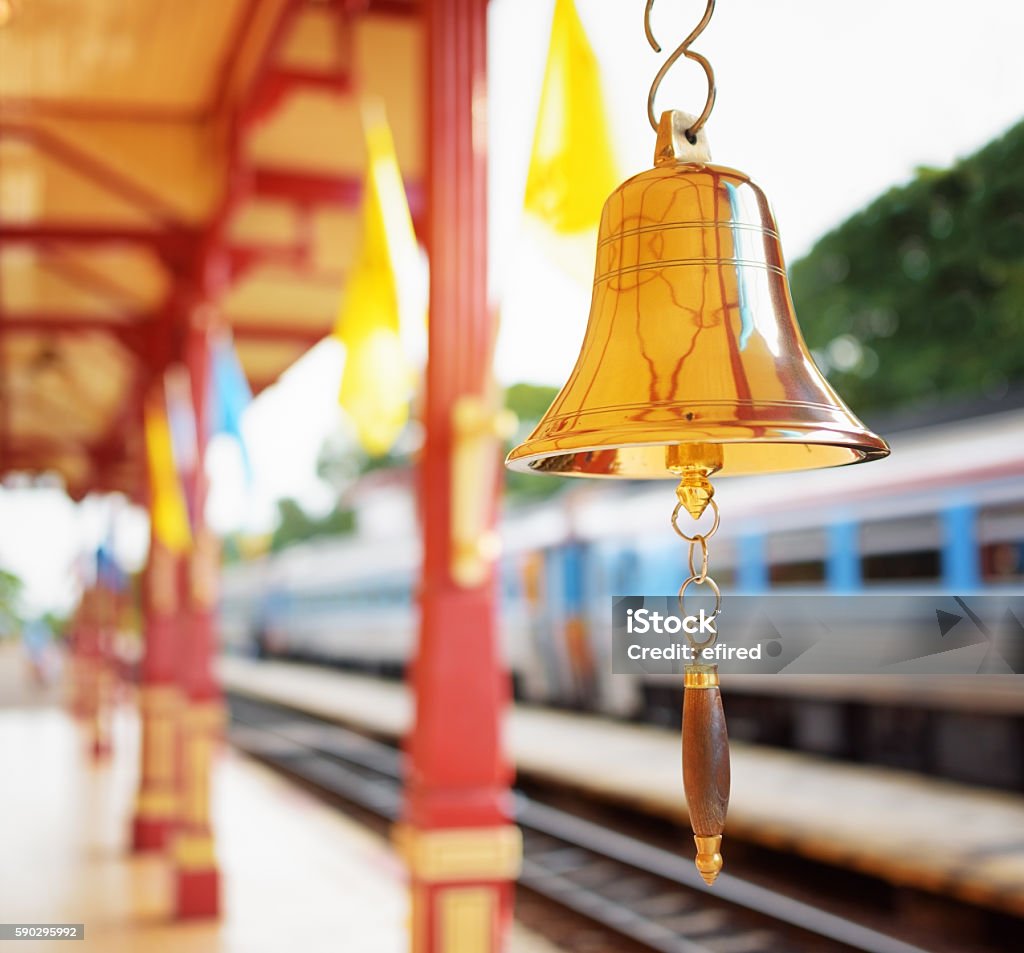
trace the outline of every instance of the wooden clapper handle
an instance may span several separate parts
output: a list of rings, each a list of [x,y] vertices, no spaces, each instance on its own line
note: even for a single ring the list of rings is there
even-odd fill
[[[691,824],[697,849],[696,867],[707,884],[713,883],[722,867],[721,845],[730,795],[730,764],[727,729],[720,692],[717,665],[690,665],[686,667],[682,728],[682,754],[684,787]]]

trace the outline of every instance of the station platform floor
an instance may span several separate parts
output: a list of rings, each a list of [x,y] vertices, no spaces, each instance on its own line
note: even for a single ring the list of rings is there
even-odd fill
[[[98,953],[279,953],[283,950],[399,953],[408,949],[405,871],[386,841],[262,766],[226,748],[219,757],[214,783],[215,828],[222,873],[224,915],[217,921],[178,923],[171,922],[172,874],[164,855],[132,855],[127,848],[130,815],[136,786],[137,724],[128,705],[122,705],[114,724],[114,757],[98,767],[90,762],[82,729],[60,708],[55,690],[26,688],[17,650],[0,645],[0,890],[0,923],[85,923],[85,941],[71,946],[65,941],[32,941],[31,953],[67,953],[68,949]],[[558,953],[555,947],[516,924],[511,939],[511,953]]]
[[[843,763],[809,755],[733,742],[732,747],[732,794],[725,840],[737,838],[867,874],[888,881],[1024,917],[1024,797],[932,779],[892,769]],[[507,722],[507,745],[519,773],[685,824],[687,815],[682,789],[678,732],[591,716],[516,705]],[[410,723],[413,706],[404,685],[312,666],[224,657],[219,666],[226,690],[281,704],[382,736],[401,737]]]

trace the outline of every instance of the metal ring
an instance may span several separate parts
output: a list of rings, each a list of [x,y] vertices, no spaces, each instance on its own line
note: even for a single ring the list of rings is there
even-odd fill
[[[685,533],[678,526],[677,519],[679,514],[683,507],[681,502],[677,503],[673,511],[671,519],[671,524],[676,534],[689,543],[696,543],[699,538],[708,539],[715,534],[719,527],[720,521],[720,513],[719,508],[713,497],[708,501],[714,515],[714,519],[710,530],[705,533],[699,533],[692,536]]]
[[[656,75],[649,92],[648,101],[648,116],[652,128],[657,132],[658,124],[654,109],[654,101],[662,80],[677,60],[682,56],[697,62],[705,71],[708,83],[708,93],[704,108],[699,116],[685,133],[691,144],[696,143],[696,135],[706,122],[713,108],[716,96],[714,73],[710,63],[703,55],[689,50],[690,44],[694,42],[708,25],[714,11],[715,0],[708,0],[704,15],[696,27],[666,60]],[[647,0],[644,19],[645,31],[650,46],[657,52],[661,52],[661,47],[656,40],[651,29],[650,18],[654,0]]]
[[[696,577],[696,582],[701,583],[707,578],[709,565],[709,555],[707,542],[707,538],[701,534],[697,534],[695,538],[696,541],[691,543],[688,554],[688,565],[692,577]],[[694,555],[695,547],[699,544],[701,551],[701,568],[699,574],[695,567]]]
[[[683,582],[677,594],[677,600],[681,613],[685,614],[684,599],[686,589],[692,584],[707,584],[715,594],[715,609],[711,616],[712,620],[717,618],[721,613],[722,600],[721,591],[718,585],[712,577],[707,576],[701,581],[695,574]],[[700,649],[712,646],[717,638],[717,634],[713,634],[703,641],[695,640],[690,633],[686,633],[687,640],[693,648]]]

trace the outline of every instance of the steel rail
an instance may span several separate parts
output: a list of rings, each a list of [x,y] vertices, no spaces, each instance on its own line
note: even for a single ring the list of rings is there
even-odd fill
[[[687,858],[542,803],[517,791],[514,795],[515,820],[527,835],[521,884],[659,953],[714,953],[714,943],[707,946],[592,890],[586,889],[545,864],[544,857],[557,852],[550,846],[535,857],[530,845],[530,833],[555,841],[561,850],[576,849],[682,887],[711,901],[738,907],[794,929],[864,953],[928,953],[925,949],[731,874],[721,874],[713,888],[706,885]],[[269,703],[228,695],[243,714],[232,713],[232,741],[243,750],[388,820],[396,820],[400,814],[403,755],[392,747],[342,727]],[[256,722],[245,718],[244,709],[261,712]],[[267,724],[262,714],[275,716]]]

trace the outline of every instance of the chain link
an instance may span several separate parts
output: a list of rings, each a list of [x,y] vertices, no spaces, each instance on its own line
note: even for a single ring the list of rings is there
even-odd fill
[[[717,618],[721,612],[721,591],[717,583],[709,574],[709,552],[708,539],[717,532],[720,522],[720,511],[713,498],[708,502],[714,516],[711,529],[703,533],[688,534],[680,528],[677,521],[683,504],[678,503],[672,513],[671,524],[675,532],[689,544],[688,555],[688,567],[691,574],[681,585],[678,591],[677,599],[681,613],[685,614],[684,601],[687,588],[693,585],[707,585],[715,596],[715,607],[711,619]],[[717,638],[717,634],[710,634],[705,641],[695,640],[690,633],[686,633],[686,637],[691,647],[698,651],[713,645]],[[697,566],[698,552],[699,550],[699,572]]]

